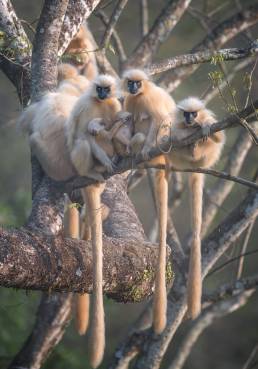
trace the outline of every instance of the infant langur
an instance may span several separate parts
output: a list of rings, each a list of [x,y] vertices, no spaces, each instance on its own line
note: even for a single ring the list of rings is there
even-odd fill
[[[132,69],[125,72],[123,79],[124,88],[126,92],[125,103],[125,109],[133,115],[134,130],[135,134],[132,139],[131,143],[132,151],[136,153],[140,152],[143,156],[145,160],[149,159],[148,154],[150,149],[158,144],[162,143],[162,139],[170,134],[171,123],[173,122],[176,107],[174,101],[166,91],[151,82],[145,72],[136,69]],[[166,175],[164,170],[156,170],[155,185],[159,224],[159,247],[158,262],[155,279],[155,287],[153,311],[153,326],[156,333],[161,333],[165,327],[166,323],[166,310],[167,306],[166,285],[165,273],[166,265],[166,244],[167,222],[167,211],[168,185]],[[166,157],[162,155],[150,161],[152,165],[162,164],[166,164]]]
[[[210,135],[210,125],[216,122],[215,116],[211,111],[206,109],[204,103],[196,97],[190,97],[178,103],[177,116],[176,122],[172,127],[172,136],[180,140],[196,132],[196,127],[202,128],[205,138],[192,145],[171,151],[169,155],[172,165],[179,169],[196,168],[201,167],[208,168],[215,164],[219,158],[222,150],[225,139],[224,133],[220,131]],[[204,179],[204,175],[200,173],[193,173],[189,175],[189,181],[191,204],[192,236],[187,292],[188,298],[188,313],[191,318],[197,317],[201,310],[202,281],[201,280],[201,240],[202,208]]]
[[[61,64],[58,68],[58,78],[60,83],[56,92],[50,92],[45,94],[40,101],[33,103],[23,111],[18,121],[19,126],[24,132],[28,133],[32,152],[38,159],[43,169],[48,176],[56,180],[65,180],[75,175],[75,171],[71,162],[65,139],[65,122],[78,98],[88,87],[89,83],[88,79],[83,76],[78,75],[77,70],[72,66],[68,64]]]
[[[102,286],[103,282],[102,271],[102,235],[101,194],[104,189],[103,178],[102,174],[104,171],[113,172],[113,163],[111,159],[114,155],[114,150],[113,141],[115,140],[114,136],[119,137],[118,133],[121,126],[120,118],[121,105],[117,97],[116,82],[113,77],[106,75],[99,75],[93,82],[88,92],[81,96],[74,108],[67,122],[67,142],[72,162],[77,171],[80,175],[94,178],[99,183],[85,187],[82,191],[82,194],[87,207],[88,215],[91,225],[91,229],[93,256],[93,313],[91,323],[91,353],[90,358],[91,364],[94,368],[98,366],[102,360],[104,352],[105,341],[104,312]]]

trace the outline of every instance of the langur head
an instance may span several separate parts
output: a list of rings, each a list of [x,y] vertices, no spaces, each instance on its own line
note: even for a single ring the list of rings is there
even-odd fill
[[[67,63],[60,63],[58,66],[58,83],[59,83],[64,80],[71,79],[73,79],[77,77],[78,76],[78,72],[76,68],[72,65]]]
[[[149,78],[145,72],[139,69],[128,69],[123,75],[123,81],[124,87],[127,93],[134,95],[137,95],[143,93],[146,82]]]
[[[92,90],[93,97],[97,98],[100,102],[106,99],[117,97],[117,91],[116,82],[115,78],[110,75],[106,75],[105,74],[101,75],[98,75],[93,82],[93,92]]]
[[[183,115],[183,119],[184,123],[188,126],[192,126],[197,123],[198,123],[198,120],[201,110],[202,112],[205,108],[204,102],[199,99],[200,98],[193,97],[189,97],[179,102],[177,106],[179,110]]]

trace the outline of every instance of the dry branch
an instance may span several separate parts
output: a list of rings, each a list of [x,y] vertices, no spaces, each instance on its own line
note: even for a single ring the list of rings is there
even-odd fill
[[[217,26],[199,43],[190,51],[193,53],[203,50],[207,48],[214,49],[218,49],[241,32],[244,31],[252,26],[257,23],[258,19],[258,5],[256,4],[247,8],[242,12],[234,14],[233,16],[225,20]],[[191,65],[175,71],[170,72],[164,76],[163,83],[167,88],[168,92],[173,92],[178,85],[196,70],[200,66],[196,65]]]
[[[171,32],[176,25],[179,21],[187,8],[191,2],[191,0],[169,0],[165,7],[162,10],[160,14],[156,19],[153,25],[150,29],[147,35],[142,39],[128,59],[124,65],[124,68],[133,67],[141,67],[145,66],[149,64],[156,53],[161,44],[168,38]]]
[[[173,69],[194,64],[199,64],[203,63],[212,62],[215,64],[219,61],[228,61],[237,60],[253,56],[258,53],[258,42],[254,41],[249,48],[237,48],[223,49],[215,51],[213,49],[201,51],[189,54],[182,55],[175,57],[169,58],[157,63],[152,64],[147,70],[148,74],[152,75],[164,72]]]

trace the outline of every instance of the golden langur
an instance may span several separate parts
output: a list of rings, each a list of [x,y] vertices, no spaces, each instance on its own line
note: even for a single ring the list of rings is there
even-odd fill
[[[87,79],[92,80],[97,76],[98,72],[96,60],[94,50],[96,49],[96,45],[88,29],[86,24],[81,26],[78,32],[72,40],[68,46],[64,54],[64,58],[67,62],[71,63],[76,66],[80,73],[84,75]]]
[[[224,132],[220,131],[210,135],[210,125],[216,122],[215,116],[210,110],[206,109],[204,103],[199,99],[195,97],[190,97],[178,103],[177,115],[175,123],[172,127],[171,135],[177,139],[182,139],[196,132],[196,127],[202,128],[205,138],[192,145],[171,151],[169,155],[173,166],[179,169],[196,168],[201,167],[208,168],[215,164],[219,158],[225,141],[225,137]],[[188,313],[191,318],[196,318],[199,314],[201,310],[202,281],[201,278],[201,242],[202,208],[204,180],[204,175],[200,173],[191,173],[189,176],[189,182],[191,206],[192,236],[187,290],[188,302]]]
[[[89,86],[89,81],[84,77],[79,75],[75,68],[67,63],[58,67],[63,79],[60,83],[56,92],[50,92],[45,94],[39,101],[32,104],[22,112],[19,118],[18,123],[22,130],[28,134],[32,152],[38,159],[43,169],[47,175],[56,180],[64,180],[75,175],[75,171],[71,162],[65,139],[65,122],[78,98]]]
[[[82,194],[87,207],[88,219],[90,220],[93,257],[93,299],[91,319],[90,359],[91,365],[95,368],[99,365],[103,357],[105,345],[105,329],[102,284],[103,286],[102,265],[103,261],[102,240],[102,217],[101,194],[104,189],[103,177],[101,173],[105,171],[112,172],[114,166],[111,159],[113,154],[113,146],[109,136],[106,136],[107,132],[112,126],[116,120],[117,113],[121,110],[121,105],[117,97],[116,82],[114,78],[108,75],[99,75],[92,83],[88,91],[80,97],[75,105],[66,125],[67,142],[71,160],[79,175],[91,177],[99,181],[97,184],[91,185],[82,189]]]
[[[149,80],[148,76],[142,70],[132,69],[125,72],[123,78],[123,82],[126,93],[124,105],[125,105],[125,110],[129,112],[133,115],[134,129],[135,134],[131,141],[131,146],[134,153],[140,151],[145,160],[149,159],[148,155],[149,149],[161,143],[163,138],[169,134],[171,125],[173,121],[176,108],[175,102],[167,92]],[[167,222],[167,211],[168,185],[165,170],[157,170],[155,180],[156,197],[157,203],[159,223],[159,249],[157,271],[156,269],[154,300],[153,313],[153,327],[155,332],[159,334],[163,331],[166,325],[166,313],[167,305],[166,282],[165,274],[166,268],[166,244]],[[166,157],[163,155],[151,160],[151,164],[166,164]]]

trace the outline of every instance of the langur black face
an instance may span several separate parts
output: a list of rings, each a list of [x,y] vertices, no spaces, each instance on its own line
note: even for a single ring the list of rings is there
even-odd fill
[[[128,80],[127,83],[127,88],[130,93],[131,94],[135,95],[140,92],[140,91],[142,87],[142,81],[138,80]]]
[[[195,118],[197,117],[198,113],[199,112],[191,112],[183,111],[183,113],[186,125],[189,126],[193,125],[195,122]]]
[[[111,92],[111,90],[110,86],[101,86],[97,85],[96,87],[96,91],[98,99],[103,100],[109,97]]]

